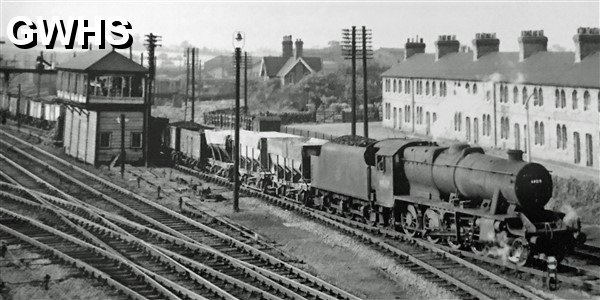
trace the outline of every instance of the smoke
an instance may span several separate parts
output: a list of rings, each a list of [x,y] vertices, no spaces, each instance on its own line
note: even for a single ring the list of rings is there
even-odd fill
[[[508,240],[507,233],[503,231],[497,234],[496,235],[495,245],[487,249],[486,255],[494,258],[498,258],[502,261],[503,265],[506,265],[509,259],[510,251],[510,247],[508,244]]]
[[[513,83],[521,83],[525,82],[525,75],[524,77],[523,73],[520,72],[518,73],[517,74],[516,80],[513,81]]]
[[[503,80],[503,75],[497,72],[496,72],[492,74],[488,75],[485,81],[492,82],[499,82]]]
[[[577,213],[573,207],[568,204],[563,204],[559,210],[561,212],[565,214],[562,221],[568,227],[577,227],[578,225],[579,217]]]

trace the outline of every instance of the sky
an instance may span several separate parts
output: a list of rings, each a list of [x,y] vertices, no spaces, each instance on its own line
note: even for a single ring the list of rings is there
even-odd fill
[[[433,42],[442,34],[454,34],[462,44],[470,45],[477,32],[495,32],[500,40],[500,51],[518,51],[517,39],[521,30],[542,29],[549,40],[549,48],[556,44],[568,50],[574,49],[573,37],[578,27],[600,27],[600,1],[537,1],[533,2],[503,1],[437,1],[419,2],[381,1],[325,2],[321,1],[287,2],[264,1],[260,2],[239,1],[235,2],[163,1],[16,1],[0,0],[0,35],[6,37],[7,23],[14,16],[43,17],[58,16],[64,18],[71,16],[82,16],[87,18],[120,16],[130,21],[133,27],[133,33],[143,34],[151,32],[162,36],[164,45],[179,44],[185,40],[199,47],[222,49],[232,49],[232,33],[237,30],[244,31],[246,35],[245,49],[249,51],[268,48],[279,52],[283,35],[292,35],[294,39],[301,38],[307,48],[325,47],[329,41],[341,39],[341,30],[354,25],[372,28],[374,48],[385,47],[402,48],[407,38],[422,37],[427,45],[427,52],[434,52]]]

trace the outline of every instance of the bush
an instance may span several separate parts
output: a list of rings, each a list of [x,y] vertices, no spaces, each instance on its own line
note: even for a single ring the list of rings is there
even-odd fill
[[[547,207],[554,210],[560,210],[562,206],[566,204],[574,208],[580,216],[583,223],[594,224],[600,224],[600,220],[597,215],[600,215],[600,185],[596,182],[585,180],[580,180],[572,177],[568,178],[553,176],[553,198]]]

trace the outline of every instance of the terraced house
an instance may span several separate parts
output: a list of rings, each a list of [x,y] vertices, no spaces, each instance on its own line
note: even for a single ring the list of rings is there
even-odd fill
[[[460,43],[453,35],[440,36],[435,44],[435,53],[425,53],[425,45],[422,40],[409,39],[406,44],[405,59],[382,74],[383,85],[384,125],[406,132],[427,135],[435,139],[450,139],[487,147],[522,150],[536,159],[547,159],[600,170],[600,30],[596,28],[579,28],[573,38],[575,52],[556,52],[547,50],[548,39],[542,31],[523,31],[518,40],[520,52],[499,52],[499,41],[493,33],[478,33],[473,41],[473,52],[460,51]]]

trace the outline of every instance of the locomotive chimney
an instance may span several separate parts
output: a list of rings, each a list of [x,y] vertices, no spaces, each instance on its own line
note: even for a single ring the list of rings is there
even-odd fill
[[[523,151],[521,150],[511,149],[507,151],[508,159],[511,161],[523,161]]]

